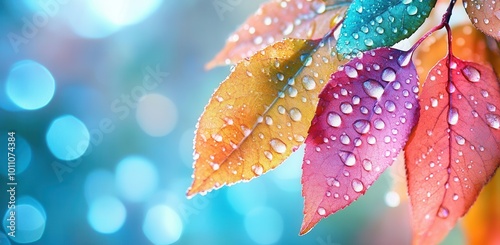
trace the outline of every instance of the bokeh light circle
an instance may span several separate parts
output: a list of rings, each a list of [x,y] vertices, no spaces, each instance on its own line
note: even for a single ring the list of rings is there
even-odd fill
[[[17,106],[26,110],[34,110],[39,109],[47,105],[53,97],[55,92],[55,81],[51,73],[43,65],[31,60],[24,60],[14,64],[8,75],[5,86],[7,97]]]
[[[87,219],[92,228],[98,232],[102,233],[107,234],[113,233],[119,230],[123,225],[125,221],[127,214],[126,209],[122,202],[116,198],[111,196],[104,196],[99,198],[98,198],[90,204]]]
[[[176,212],[171,208],[167,206],[163,205],[153,206],[147,213],[143,225],[143,231],[147,238],[154,244],[170,244],[174,243],[179,240],[182,234],[183,228],[182,220]]]
[[[143,130],[143,131],[152,136],[157,137],[165,136],[173,130],[177,122],[178,115],[177,114],[177,110],[175,104],[171,100],[164,96],[159,94],[149,94],[142,97],[139,101],[137,106],[136,117],[138,123]]]
[[[44,233],[46,225],[46,221],[47,217],[45,211],[43,207],[39,202],[34,199],[30,197],[22,197],[16,200],[15,213],[15,237],[9,237],[17,243],[32,243],[37,241],[41,238]],[[3,223],[4,229],[7,234],[11,231],[8,227],[11,223],[10,210],[8,208],[3,219]]]
[[[70,115],[65,115],[57,118],[50,125],[46,135],[46,140],[48,147],[54,156],[62,160],[69,161],[79,158],[86,152],[90,142],[90,134],[85,124],[75,117]]]
[[[91,203],[100,197],[114,195],[116,194],[115,187],[115,181],[114,176],[112,172],[105,170],[100,169],[96,170],[87,175],[84,185],[84,193],[87,203]]]
[[[259,207],[250,211],[245,217],[245,228],[249,236],[255,243],[262,244],[272,244],[277,242],[281,238],[283,231],[284,227],[283,220],[282,216],[275,210],[267,207]]]
[[[125,199],[134,202],[139,202],[143,201],[156,191],[158,183],[158,173],[156,167],[148,160],[139,156],[128,156],[117,164],[115,180],[117,188]]]

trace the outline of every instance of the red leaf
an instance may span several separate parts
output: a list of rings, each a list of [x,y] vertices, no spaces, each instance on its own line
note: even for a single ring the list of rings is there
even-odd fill
[[[475,200],[482,188],[488,181],[499,166],[500,158],[500,115],[496,108],[500,106],[500,89],[496,78],[491,68],[474,63],[463,61],[455,57],[451,57],[451,65],[447,67],[447,59],[441,60],[429,73],[420,98],[421,109],[421,119],[413,135],[406,148],[406,159],[409,193],[412,205],[413,240],[415,244],[435,244],[441,241],[453,227],[458,219],[466,213]]]
[[[207,69],[223,64],[234,63],[244,58],[252,56],[256,52],[286,37],[304,39],[320,39],[332,29],[338,22],[337,18],[344,15],[345,7],[349,5],[350,1],[346,0],[296,0],[292,1],[278,0],[273,0],[268,3],[262,5],[254,15],[247,19],[245,23],[234,33],[230,37],[227,41],[225,47],[217,54],[215,58],[206,65]]]
[[[304,218],[300,234],[308,232],[319,220],[347,206],[364,193],[387,167],[391,165],[407,141],[411,130],[418,118],[418,79],[415,66],[410,62],[411,54],[400,50],[384,48],[364,53],[364,57],[354,59],[333,75],[330,81],[320,95],[320,101],[306,141],[306,152],[304,157],[302,183],[303,187],[302,195],[305,197]],[[402,67],[399,63],[404,63]]]

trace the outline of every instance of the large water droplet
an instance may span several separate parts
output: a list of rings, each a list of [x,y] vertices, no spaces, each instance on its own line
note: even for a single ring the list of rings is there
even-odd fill
[[[448,123],[451,125],[456,125],[458,122],[459,116],[458,109],[457,109],[453,107],[449,110],[448,115]]]
[[[442,206],[441,206],[438,211],[437,216],[441,218],[447,218],[449,215],[449,210],[446,208]]]
[[[314,79],[310,76],[307,75],[303,77],[302,80],[303,85],[306,90],[312,90],[316,88],[316,83]]]
[[[340,142],[345,145],[346,145],[350,144],[351,140],[349,136],[345,134],[342,135],[338,138],[340,138]]]
[[[344,71],[346,75],[350,78],[356,78],[358,77],[358,73],[356,69],[350,66],[346,65],[344,68]]]
[[[363,83],[363,89],[367,95],[368,95],[373,98],[379,99],[382,95],[384,92],[384,87],[377,81],[370,79]]]
[[[286,152],[287,147],[285,143],[279,139],[275,138],[271,140],[270,139],[270,144],[273,150],[278,153],[282,154]]]
[[[339,154],[341,161],[347,166],[354,166],[356,162],[356,159],[353,153],[351,152],[344,151],[340,151]]]
[[[351,114],[353,112],[353,108],[351,104],[344,102],[340,104],[340,110],[345,114]]]
[[[466,67],[462,69],[462,71],[465,77],[471,82],[478,82],[480,81],[481,75],[479,71],[475,68],[471,66],[466,66]]]
[[[334,112],[330,112],[329,114],[328,112],[327,121],[328,125],[332,126],[333,127],[339,127],[341,124],[342,120],[339,114],[338,114]]]
[[[367,120],[361,119],[354,122],[353,126],[356,132],[358,132],[360,134],[365,134],[369,132],[371,126],[369,121]]]
[[[485,116],[488,124],[491,128],[498,129],[496,130],[500,129],[500,119],[498,115],[494,114],[486,114],[486,116]]]
[[[394,69],[389,67],[387,68],[385,68],[382,73],[382,80],[388,82],[392,82],[396,80],[396,73]]]
[[[353,190],[358,193],[363,191],[364,190],[364,186],[362,182],[358,179],[353,179],[351,183]]]
[[[253,164],[251,168],[253,172],[256,176],[259,176],[263,174],[263,166],[260,164],[255,164],[254,166]]]
[[[374,43],[372,39],[368,38],[364,40],[364,44],[368,47],[370,47],[374,45]]]
[[[289,112],[290,118],[294,121],[300,121],[302,117],[301,111],[297,108],[293,108],[292,109],[291,108]]]
[[[324,208],[320,207],[319,209],[318,207],[317,213],[322,216],[326,215],[326,210]]]

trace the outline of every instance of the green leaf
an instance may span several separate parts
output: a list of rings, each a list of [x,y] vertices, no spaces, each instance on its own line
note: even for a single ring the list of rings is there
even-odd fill
[[[413,34],[423,23],[436,3],[436,0],[430,0],[426,1],[418,0],[389,0],[385,1],[373,0],[355,0],[348,8],[337,45],[337,49],[339,53],[347,58],[360,52],[382,47],[391,46]]]

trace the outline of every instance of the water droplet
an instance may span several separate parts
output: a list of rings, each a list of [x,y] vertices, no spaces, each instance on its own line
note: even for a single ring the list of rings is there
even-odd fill
[[[487,104],[487,108],[489,112],[495,112],[496,110],[496,106],[492,104],[488,103]]]
[[[327,177],[326,179],[327,183],[328,186],[335,187],[340,187],[340,182],[335,178],[331,177]]]
[[[345,134],[344,134],[340,136],[340,140],[342,144],[346,145],[350,144],[350,137]]]
[[[269,151],[264,151],[264,154],[267,159],[271,161],[273,158],[273,156],[271,152]]]
[[[324,1],[314,1],[312,4],[312,8],[315,12],[317,14],[321,14],[325,12],[326,10],[326,5]]]
[[[314,79],[310,76],[307,75],[303,77],[302,80],[303,85],[306,90],[312,90],[316,88],[316,83]]]
[[[356,12],[360,13],[360,15],[363,11],[363,6],[359,5],[356,7]]]
[[[267,125],[272,125],[273,124],[273,120],[270,116],[266,116],[265,119]]]
[[[409,5],[406,9],[406,10],[408,14],[408,15],[412,16],[416,14],[417,14],[418,10],[418,8],[417,7],[413,5]]]
[[[281,73],[277,73],[277,77],[279,81],[283,81],[284,79],[284,75]]]
[[[347,166],[354,166],[356,162],[356,159],[353,153],[351,152],[344,151],[340,151],[339,154],[341,161]]]
[[[253,164],[251,168],[252,170],[256,176],[259,176],[263,174],[263,166],[260,164],[255,164],[254,166]]]
[[[481,75],[479,71],[475,68],[471,66],[466,66],[466,67],[462,69],[462,71],[465,77],[471,82],[478,82],[480,81]]]
[[[496,130],[500,129],[500,119],[498,115],[494,114],[486,114],[486,120],[488,124],[491,128],[498,129]]]
[[[366,171],[371,171],[372,169],[372,162],[370,160],[366,159],[364,159],[362,163],[363,167]]]
[[[317,213],[322,216],[326,215],[326,210],[324,208],[320,207],[319,209],[318,207]]]
[[[379,34],[383,34],[385,31],[382,27],[378,26],[380,27],[376,27],[376,32]]]
[[[460,135],[456,135],[458,136],[455,136],[456,141],[458,145],[464,145],[466,140],[465,139],[465,138]]]
[[[489,93],[487,91],[483,90],[482,89],[481,93],[484,98],[488,98],[489,97]]]
[[[413,108],[413,104],[411,102],[407,101],[405,103],[405,108],[409,110],[411,110]]]
[[[438,211],[437,216],[441,218],[447,218],[449,215],[449,210],[446,208],[442,206],[441,206]]]
[[[222,136],[218,134],[214,134],[213,136],[212,134],[212,138],[217,142],[222,142],[223,138]]]
[[[288,89],[288,95],[293,98],[297,96],[298,92],[297,89],[296,89],[292,86],[291,85]]]
[[[354,97],[353,95],[352,102],[355,106],[356,105],[360,104],[361,100],[359,96],[355,95]]]
[[[392,112],[394,112],[396,110],[396,106],[394,102],[390,100],[387,100],[385,103],[385,107],[387,111]]]
[[[376,105],[375,105],[373,109],[374,113],[380,115],[382,113],[382,109],[378,104]]]
[[[369,32],[369,30],[367,26],[363,26],[359,29],[364,33],[365,33],[365,34]]]
[[[291,108],[289,112],[290,118],[294,121],[300,121],[302,117],[301,111],[297,108],[293,108],[292,109]]]
[[[432,97],[431,96],[430,102],[431,100],[431,106],[434,108],[438,106],[438,100],[436,98]]]
[[[333,127],[339,127],[341,124],[342,120],[339,114],[338,114],[334,112],[330,112],[328,115],[327,120],[328,125],[332,126]]]
[[[369,121],[367,120],[361,119],[354,122],[353,126],[356,132],[358,132],[360,134],[365,134],[369,132],[370,130],[370,126],[371,126]]]
[[[284,113],[285,115],[286,111],[285,107],[284,107],[281,105],[279,105],[278,108],[277,107],[279,113],[283,115]]]
[[[350,78],[356,78],[358,77],[358,73],[356,69],[350,66],[346,65],[345,67],[344,65],[344,71],[346,75]]]
[[[382,95],[384,92],[384,87],[377,81],[370,79],[363,83],[363,89],[367,95],[368,95],[373,98],[379,99]]]
[[[385,122],[381,119],[375,119],[374,122],[374,127],[379,130],[381,130],[385,128]]]
[[[353,190],[358,193],[363,191],[364,190],[364,186],[362,182],[358,179],[353,179],[351,183]]]
[[[448,115],[448,123],[451,125],[456,125],[458,122],[459,116],[458,109],[457,109],[453,107],[449,110]]]
[[[372,39],[368,38],[364,40],[364,44],[368,47],[374,46],[373,45],[374,43]]]
[[[353,112],[353,108],[351,104],[344,102],[340,104],[340,110],[345,114],[351,114]]]
[[[270,139],[270,144],[273,150],[278,153],[282,154],[286,152],[287,147],[285,143],[279,139],[275,138],[271,140]]]
[[[392,86],[394,90],[399,90],[401,87],[401,83],[397,81],[396,81],[392,83]]]
[[[388,82],[392,82],[396,80],[396,73],[394,69],[389,67],[387,68],[385,68],[382,73],[382,80]]]
[[[220,167],[220,165],[216,163],[213,163],[212,165],[212,169],[215,171],[217,171]]]
[[[367,143],[371,145],[377,144],[376,143],[376,138],[373,136],[371,135],[367,137]]]
[[[456,201],[459,199],[459,196],[456,194],[453,195],[453,200]]]

